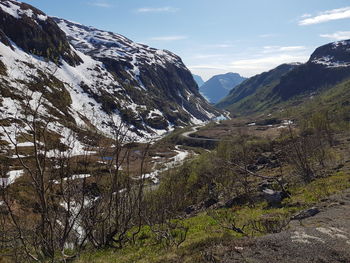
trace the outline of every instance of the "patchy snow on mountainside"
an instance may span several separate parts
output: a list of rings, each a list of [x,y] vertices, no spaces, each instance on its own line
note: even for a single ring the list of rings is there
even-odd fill
[[[6,187],[14,183],[17,178],[21,177],[24,173],[24,171],[22,170],[11,170],[13,171],[9,171],[6,175],[9,177],[5,178],[0,178],[0,186],[2,187]]]
[[[162,159],[154,162],[153,171],[149,173],[143,175],[142,178],[147,179],[151,179],[154,184],[158,184],[159,182],[159,175],[164,172],[170,169],[180,165],[191,155],[195,154],[194,153],[189,151],[180,149],[180,145],[176,145],[175,148],[174,152],[176,152],[176,155],[168,160],[170,161],[164,163]],[[162,168],[157,170],[155,169],[157,165],[159,165],[160,163],[163,167]]]
[[[311,62],[316,64],[320,64],[326,66],[328,68],[346,67],[348,67],[350,66],[350,62],[338,61],[334,61],[334,58],[330,56],[326,56],[316,59],[312,60]]]
[[[311,63],[323,65],[329,68],[349,67],[350,65],[350,42],[349,40],[345,40],[343,41],[339,41],[328,44],[318,48],[312,56],[310,60]]]
[[[179,57],[166,50],[158,50],[142,44],[136,43],[121,35],[110,32],[103,31],[95,28],[82,25],[78,23],[65,20],[56,17],[55,19],[60,27],[70,38],[71,43],[79,50],[85,53],[93,54],[98,57],[102,57],[115,58],[113,59],[128,61],[132,57],[138,60],[142,59],[146,63],[150,65],[160,65],[166,68],[166,63],[171,62],[182,68],[184,66],[179,63]]]
[[[20,2],[14,1],[1,1],[0,4],[0,9],[1,9],[8,14],[17,19],[19,19],[23,17],[24,16],[26,16],[30,18],[38,19],[44,21],[46,21],[48,17],[46,15],[42,14],[37,14],[32,11],[34,10],[28,9],[22,9],[20,5]]]
[[[0,4],[0,15],[4,18],[0,22],[0,74],[1,88],[0,109],[1,119],[11,120],[11,124],[0,131],[0,140],[7,142],[12,149],[15,145],[20,131],[30,133],[30,127],[26,124],[14,122],[11,118],[21,122],[31,117],[24,112],[26,107],[32,111],[37,111],[41,118],[50,119],[49,131],[59,135],[60,142],[69,148],[67,154],[79,155],[87,152],[89,148],[78,140],[79,133],[84,130],[95,130],[106,136],[113,136],[114,128],[123,123],[129,140],[147,141],[157,138],[180,126],[202,123],[220,115],[220,112],[207,103],[200,94],[191,74],[178,56],[166,50],[160,50],[136,43],[121,35],[57,18],[51,18],[29,5],[13,0],[2,0]],[[52,149],[47,155],[52,156],[57,153]],[[78,141],[74,145],[70,145],[72,140]]]

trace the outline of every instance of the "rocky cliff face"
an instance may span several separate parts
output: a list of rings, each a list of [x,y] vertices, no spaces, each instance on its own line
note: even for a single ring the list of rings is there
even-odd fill
[[[12,0],[2,0],[0,4],[0,15],[3,19],[0,22],[0,90],[2,97],[0,101],[0,111],[2,119],[20,115],[29,93],[33,100],[40,98],[43,105],[40,113],[57,120],[57,126],[66,130],[96,129],[106,134],[110,133],[110,122],[123,123],[129,127],[131,135],[143,139],[160,135],[176,127],[206,121],[220,114],[217,110],[211,107],[200,94],[191,74],[179,57],[169,51],[159,50],[140,44],[135,43],[123,36],[74,23],[61,19],[48,17],[44,13],[29,5]]]
[[[1,13],[0,27],[2,34],[3,43],[9,45],[8,38],[12,41],[25,52],[40,56],[52,60],[61,58],[71,65],[79,65],[82,61],[70,47],[65,35],[52,19],[39,10],[27,4],[9,0],[0,2],[0,15]],[[3,36],[7,36],[8,40]]]

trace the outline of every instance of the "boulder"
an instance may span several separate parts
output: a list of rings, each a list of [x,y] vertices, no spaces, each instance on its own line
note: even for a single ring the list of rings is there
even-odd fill
[[[232,208],[234,206],[240,206],[245,204],[248,202],[248,198],[245,195],[241,195],[230,199],[225,202],[224,207],[227,208]]]
[[[281,202],[290,195],[287,191],[277,191],[267,188],[263,190],[263,197],[268,203],[269,207],[273,207],[277,208],[282,206],[282,204]]]
[[[310,208],[306,210],[304,210],[295,215],[291,217],[291,220],[299,220],[306,219],[306,218],[314,216],[320,212],[320,211],[317,207],[314,207]]]
[[[184,211],[186,214],[192,214],[195,210],[195,206],[193,205],[186,207]]]
[[[218,200],[213,198],[211,198],[206,200],[205,200],[203,204],[205,208],[209,208],[210,207],[218,202]]]

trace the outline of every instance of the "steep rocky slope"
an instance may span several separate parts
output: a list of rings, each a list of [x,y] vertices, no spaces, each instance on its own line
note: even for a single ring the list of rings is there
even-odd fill
[[[274,107],[278,104],[284,102],[291,100],[297,97],[308,97],[329,89],[342,82],[350,78],[350,40],[345,41],[340,41],[328,44],[317,48],[311,56],[308,62],[304,64],[282,65],[268,72],[253,77],[243,83],[234,90],[225,98],[216,105],[220,108],[224,108],[239,114],[248,114]]]
[[[41,117],[54,119],[54,124],[49,128],[53,131],[63,130],[66,132],[60,132],[61,136],[74,130],[77,134],[79,130],[94,129],[106,134],[111,134],[111,123],[123,123],[129,127],[129,134],[141,140],[162,134],[176,127],[206,121],[220,114],[217,110],[211,107],[200,94],[191,74],[178,56],[166,50],[159,50],[140,44],[135,43],[123,36],[74,23],[61,19],[49,17],[39,10],[27,4],[12,0],[2,0],[0,4],[0,73],[0,107],[1,119],[16,119],[16,121],[27,117],[23,111],[28,104],[32,109],[40,102],[41,106],[39,110]],[[2,135],[2,139],[6,141],[8,136]],[[7,128],[11,132],[11,124]]]
[[[200,92],[207,98],[209,102],[213,103],[217,103],[218,102],[223,98],[228,95],[228,93],[238,85],[242,83],[246,78],[243,77],[236,73],[227,73],[225,74],[215,75],[203,84],[200,88]]]

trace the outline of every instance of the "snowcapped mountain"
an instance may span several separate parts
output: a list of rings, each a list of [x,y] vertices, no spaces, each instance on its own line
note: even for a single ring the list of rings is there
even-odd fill
[[[52,130],[66,130],[61,135],[71,131],[90,129],[96,129],[106,134],[110,133],[111,122],[127,124],[130,128],[130,135],[143,139],[158,136],[176,127],[203,122],[221,114],[210,106],[200,94],[191,74],[179,57],[169,51],[155,49],[132,41],[120,35],[60,19],[49,17],[39,10],[27,4],[12,0],[0,0],[0,75],[0,120],[23,117],[23,110],[28,103],[33,108],[39,100],[42,105],[40,112],[44,116],[54,119],[56,123]],[[2,133],[2,140],[6,137]]]

